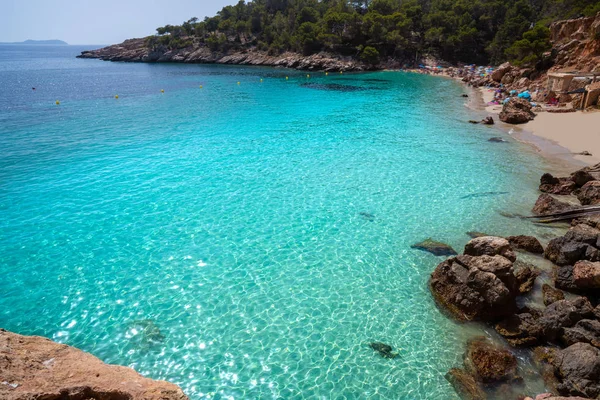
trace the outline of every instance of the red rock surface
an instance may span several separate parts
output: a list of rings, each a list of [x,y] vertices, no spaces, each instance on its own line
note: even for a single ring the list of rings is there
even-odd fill
[[[27,400],[31,399],[56,400],[184,400],[189,399],[178,386],[164,381],[155,381],[142,376],[130,368],[106,364],[90,354],[69,346],[56,343],[46,338],[33,336],[22,336],[0,329],[0,400]]]

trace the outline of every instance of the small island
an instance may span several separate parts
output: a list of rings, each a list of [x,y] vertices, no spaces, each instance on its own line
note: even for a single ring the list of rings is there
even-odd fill
[[[26,40],[22,42],[0,42],[0,44],[5,45],[54,45],[67,46],[68,44],[67,42],[60,40]]]

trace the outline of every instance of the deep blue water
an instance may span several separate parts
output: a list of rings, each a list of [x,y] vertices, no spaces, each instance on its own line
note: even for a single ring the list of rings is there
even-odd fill
[[[191,398],[326,398],[447,399],[456,397],[443,375],[451,367],[460,364],[462,347],[471,330],[450,321],[437,310],[426,287],[429,274],[442,259],[409,247],[430,236],[460,249],[468,239],[464,232],[474,230],[500,234],[528,233],[534,228],[519,220],[506,218],[497,212],[526,213],[536,199],[535,184],[545,165],[518,142],[490,143],[488,138],[504,134],[496,129],[465,123],[474,117],[460,96],[464,89],[454,81],[399,72],[332,75],[255,67],[112,63],[74,58],[84,47],[0,46],[0,318],[0,327],[23,334],[38,334],[81,348],[108,362],[131,366],[145,375],[178,383]],[[401,355],[393,360],[381,358],[367,346],[372,340],[391,344]]]

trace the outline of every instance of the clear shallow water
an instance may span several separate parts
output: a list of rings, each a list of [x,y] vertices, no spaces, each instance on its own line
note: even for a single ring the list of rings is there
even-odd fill
[[[448,399],[456,396],[442,375],[460,361],[465,338],[474,332],[447,319],[435,308],[426,286],[429,274],[442,259],[409,247],[430,236],[460,249],[468,239],[464,232],[474,230],[500,234],[531,233],[534,226],[501,216],[497,211],[527,213],[536,198],[535,185],[544,165],[518,143],[488,143],[487,139],[502,132],[464,122],[473,117],[460,98],[463,89],[454,81],[396,72],[330,75],[263,68],[223,66],[122,64],[72,58],[83,48],[0,46],[0,255],[0,327],[23,334],[38,334],[82,348],[110,363],[132,366],[142,374],[178,383],[191,398],[349,398]],[[382,359],[367,346],[374,340],[390,344],[401,353],[395,360]]]

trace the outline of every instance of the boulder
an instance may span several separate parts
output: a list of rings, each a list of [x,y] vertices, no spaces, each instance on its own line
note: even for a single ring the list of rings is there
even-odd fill
[[[510,236],[506,238],[510,244],[513,249],[523,250],[531,253],[538,254],[544,254],[544,249],[539,240],[532,236],[519,235],[517,236]]]
[[[586,182],[576,194],[578,199],[582,205],[595,205],[600,203],[600,181],[594,180]]]
[[[438,304],[458,320],[496,320],[510,315],[516,308],[516,279],[512,273],[511,263],[505,258],[501,256],[485,256],[477,257],[462,256],[449,259],[438,265],[430,277],[430,289]]]
[[[486,116],[481,122],[482,124],[487,125],[494,125],[494,120],[492,116]]]
[[[592,344],[595,347],[600,348],[600,321],[585,319],[586,320],[581,320],[574,326],[570,328],[565,328],[561,337],[561,341],[567,346],[580,342]]]
[[[534,119],[535,115],[532,110],[532,107],[529,101],[521,98],[511,98],[508,102],[504,104],[502,111],[499,115],[499,119],[505,123],[514,124],[522,124]]]
[[[555,374],[559,380],[557,387],[558,392],[562,395],[566,395],[583,396],[595,399],[600,396],[600,349],[593,346],[588,343],[575,343],[567,348],[557,352],[552,363],[555,370]]]
[[[411,246],[411,248],[420,250],[432,253],[436,256],[450,256],[457,255],[457,252],[450,246],[444,243],[436,241],[430,238],[429,238],[421,242],[415,244]]]
[[[574,283],[573,276],[573,265],[564,265],[562,266],[556,266],[554,274],[554,283],[556,288],[564,290],[575,293],[580,292]]]
[[[506,62],[498,67],[497,69],[492,72],[491,77],[494,81],[500,83],[505,75],[513,69],[512,65],[509,64],[511,63]]]
[[[514,354],[508,350],[493,344],[484,337],[478,337],[468,341],[466,351],[464,357],[464,363],[466,371],[470,373],[476,380],[485,383],[494,383],[504,381],[512,381],[520,379],[517,373],[517,360]]]
[[[558,195],[568,195],[572,193],[577,187],[575,182],[569,178],[557,178],[548,173],[546,173],[541,177],[539,189],[541,192]]]
[[[164,381],[155,381],[142,376],[130,368],[106,364],[90,354],[69,346],[56,343],[46,338],[31,336],[23,336],[0,329],[0,375],[4,384],[0,384],[0,398],[4,400],[40,399],[53,400],[65,399],[140,400],[184,400],[188,398],[178,386]]]
[[[540,327],[541,327],[544,338],[549,341],[554,341],[563,333],[563,329],[571,327],[581,320],[588,318],[593,317],[593,308],[588,299],[584,297],[578,297],[571,300],[560,300],[551,304],[543,311],[541,316],[538,321]]]
[[[573,267],[573,284],[579,289],[585,290],[590,289],[600,289],[600,262],[578,261]]]
[[[600,252],[597,247],[600,236],[600,230],[585,224],[580,224],[571,228],[564,236],[556,238],[550,241],[546,249],[544,254],[547,259],[560,266],[569,265],[573,265],[578,261],[583,260],[594,261],[600,261]]]
[[[544,193],[545,194],[540,195],[533,208],[532,212],[537,215],[545,215],[563,212],[572,209],[573,205],[560,201],[548,194]]]
[[[543,333],[541,327],[537,322],[539,315],[532,310],[526,310],[530,312],[524,312],[517,314],[513,314],[496,325],[495,328],[498,333],[505,338],[510,345],[514,347],[530,347],[538,344]]]
[[[513,273],[517,281],[519,293],[523,294],[527,293],[531,291],[535,283],[536,278],[541,274],[541,271],[536,267],[534,265],[519,261],[515,261],[513,269]]]
[[[581,187],[585,185],[587,183],[596,179],[587,171],[583,170],[579,170],[571,174],[571,180],[575,183],[577,187]]]
[[[513,262],[516,261],[516,256],[512,249],[510,244],[506,239],[492,236],[486,236],[473,239],[466,244],[464,251],[464,255],[478,256],[487,255],[491,256],[500,255]]]
[[[564,293],[560,290],[556,289],[549,285],[545,283],[542,287],[543,298],[544,306],[548,306],[553,303],[560,300],[564,300]]]
[[[454,389],[461,399],[466,400],[486,400],[487,396],[481,387],[473,377],[463,369],[455,368],[451,368],[445,376],[446,380],[452,385]]]

